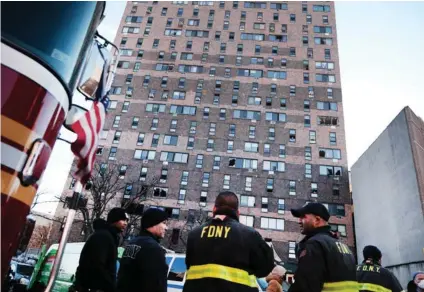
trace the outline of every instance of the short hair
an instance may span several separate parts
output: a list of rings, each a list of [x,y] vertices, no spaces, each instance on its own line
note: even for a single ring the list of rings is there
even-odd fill
[[[238,198],[236,194],[230,191],[224,191],[220,193],[219,193],[215,201],[215,206],[218,210],[227,209],[235,211],[237,211],[239,207],[239,202]]]

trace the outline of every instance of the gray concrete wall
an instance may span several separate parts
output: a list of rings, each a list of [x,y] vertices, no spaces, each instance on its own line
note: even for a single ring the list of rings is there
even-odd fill
[[[357,243],[358,259],[362,261],[362,251],[363,247],[370,244],[378,246],[382,250],[383,256],[383,266],[392,267],[404,287],[410,278],[408,263],[424,263],[424,220],[417,181],[417,177],[412,154],[410,138],[404,109],[399,114],[351,168],[352,184],[355,215],[355,227]]]

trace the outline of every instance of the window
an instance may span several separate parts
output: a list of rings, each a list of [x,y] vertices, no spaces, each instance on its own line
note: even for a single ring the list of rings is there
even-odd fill
[[[272,106],[272,97],[266,97],[266,106]]]
[[[243,207],[255,207],[255,197],[253,196],[241,195],[240,198],[240,206]]]
[[[115,160],[117,151],[117,147],[111,147],[110,150],[108,159],[111,160]]]
[[[141,66],[141,62],[135,62],[133,70],[133,72],[138,72],[140,70]]]
[[[182,54],[181,52],[180,59],[183,60],[193,60],[193,53],[191,53],[183,52]]]
[[[180,209],[174,208],[172,208],[172,212],[170,217],[171,219],[175,219],[178,220],[179,218],[180,213]],[[173,230],[177,230],[179,229],[175,229]]]
[[[181,176],[180,185],[184,185],[184,186],[188,184],[189,172],[187,171],[183,171]]]
[[[290,47],[289,50],[289,54],[291,57],[295,57],[296,55],[296,48],[292,47]]]
[[[231,77],[231,68],[228,67],[226,68],[225,69],[224,77],[229,78]]]
[[[142,59],[144,55],[144,50],[139,50],[137,53],[137,59]]]
[[[296,14],[290,14],[290,21],[291,23],[295,23],[296,21]]]
[[[133,74],[128,74],[126,77],[126,84],[130,84],[132,82],[133,78]]]
[[[107,130],[102,130],[100,134],[100,139],[102,140],[106,140],[108,136],[109,131]]]
[[[200,30],[186,30],[185,35],[187,37],[191,37],[208,38],[209,36],[209,31],[205,30],[206,31]]]
[[[254,57],[250,58],[250,63],[253,64],[263,64],[263,62],[264,62],[262,57]]]
[[[223,185],[223,189],[228,189],[230,188],[230,184],[231,176],[229,175],[224,175]]]
[[[207,192],[205,191],[201,191],[200,199],[199,204],[200,206],[205,207],[207,203]]]
[[[272,127],[270,129],[269,127],[268,134],[268,139],[272,141],[276,140],[275,139],[275,129],[276,128]]]
[[[197,126],[197,122],[195,121],[191,121],[190,124],[190,128],[189,133],[191,134],[195,134],[196,132]]]
[[[289,195],[296,195],[296,181],[290,180],[289,183]]]
[[[185,200],[186,194],[187,191],[184,189],[180,189],[179,191],[178,200],[178,204],[184,204]]]
[[[331,53],[330,49],[325,49],[325,53],[324,51],[325,55],[325,60],[330,60],[331,58]]]
[[[207,144],[207,151],[213,151],[215,147],[214,139],[208,139]]]
[[[277,92],[277,85],[275,84],[271,84],[270,90],[271,94],[276,94]]]
[[[318,119],[318,125],[333,126],[337,126],[338,124],[338,118],[336,117],[323,116],[319,116]]]
[[[280,109],[286,109],[287,107],[287,103],[286,98],[281,98],[280,101]]]
[[[213,167],[214,170],[219,170],[220,168],[221,157],[219,156],[214,156]]]
[[[337,103],[335,102],[317,102],[317,109],[320,110],[326,110],[337,111],[338,109]]]
[[[169,113],[172,114],[178,114],[195,116],[196,114],[196,109],[198,109],[194,106],[189,106],[175,105],[171,105]]]
[[[172,97],[172,99],[176,99],[181,100],[185,99],[186,92],[184,91],[174,91]],[[179,88],[181,86],[185,86],[185,78],[180,78],[179,84]]]
[[[254,120],[259,121],[261,120],[261,112],[257,111],[239,110],[234,110],[233,113],[233,118],[236,119]]]
[[[169,152],[163,151],[161,152],[160,161],[165,161],[177,163],[187,163],[189,155],[187,153]]]
[[[168,175],[168,171],[167,169],[163,169],[161,170],[160,183],[166,183],[167,181]]]
[[[112,86],[110,92],[111,94],[120,95],[122,91],[122,87],[120,87]]]
[[[257,153],[259,150],[259,143],[249,142],[245,142],[244,149],[245,152],[252,152]]]
[[[339,196],[340,194],[340,189],[339,185],[333,185],[332,190],[333,197],[334,196]]]
[[[257,169],[258,161],[255,159],[234,158],[229,158],[229,167],[232,167],[240,169],[250,169],[254,170]]]
[[[329,24],[329,20],[327,15],[323,15],[322,18],[323,24]]]
[[[319,172],[320,170],[320,175],[333,176],[342,176],[342,167],[334,166],[332,166],[320,165]]]
[[[294,129],[290,129],[289,132],[289,141],[294,143],[295,141],[296,143],[296,130]]]
[[[203,166],[203,157],[205,157],[201,154],[198,154],[196,158],[196,168],[202,168]]]
[[[289,241],[288,258],[290,259],[294,259],[295,261],[296,257],[296,242],[292,241]]]
[[[333,97],[333,89],[331,88],[327,88],[327,98],[332,99]]]
[[[130,104],[130,103],[129,101],[125,101],[122,106],[122,110],[120,110],[124,113],[128,112]]]
[[[199,8],[194,8],[193,11],[193,17],[198,17],[199,13]]]
[[[186,49],[189,50],[193,49],[192,48],[192,41],[187,41],[186,45]]]
[[[251,177],[246,177],[245,180],[245,191],[251,191],[252,189],[252,184],[253,178]]]
[[[237,69],[237,76],[246,77],[262,78],[263,76],[263,72],[262,70],[244,69]]]
[[[305,177],[307,178],[311,178],[312,176],[312,165],[310,164],[305,164]]]
[[[290,85],[290,96],[296,96],[296,86],[294,85]]]
[[[228,153],[232,153],[232,152],[234,148],[234,141],[230,140],[227,142],[227,151]]]
[[[176,146],[178,142],[178,136],[169,135],[165,135],[164,137],[163,144],[165,145],[169,145]]]
[[[273,13],[273,21],[279,21],[279,14],[277,13]]]
[[[339,236],[345,237],[347,236],[346,225],[336,224],[329,224],[331,228],[332,231],[335,232],[339,233],[341,235]]]
[[[286,156],[286,148],[284,144],[280,144],[279,147],[279,157],[281,158],[285,158]]]
[[[188,137],[187,148],[189,150],[194,148],[194,146],[195,138],[193,137]]]
[[[137,144],[138,146],[143,145],[145,137],[145,134],[143,133],[139,133],[137,140]]]
[[[311,197],[315,198],[318,197],[318,184],[316,183],[311,183]]]
[[[304,100],[304,110],[305,112],[309,112],[310,110],[310,101],[308,100]]]
[[[265,217],[261,217],[261,221],[260,228],[265,229],[278,230],[283,231],[284,229],[284,220],[282,219],[269,218]]]
[[[314,26],[314,33],[322,33],[328,35],[328,34],[332,34],[332,27],[330,26]]]
[[[156,152],[154,151],[144,150],[140,150],[136,149],[134,153],[134,159],[145,160],[154,160],[156,155]]]
[[[255,22],[253,26],[254,29],[263,30],[265,29],[265,23],[259,23]]]
[[[150,75],[146,75],[144,78],[143,83],[143,87],[147,87],[150,81],[151,77]]]
[[[209,135],[215,135],[216,133],[216,123],[210,123],[209,128]]]
[[[202,182],[202,187],[206,187],[206,189],[209,185],[210,172],[209,174],[209,172],[205,172],[203,173]]]
[[[151,29],[150,27],[146,27],[143,34],[145,36],[149,36]]]
[[[225,120],[226,118],[226,109],[224,108],[222,109],[220,109],[220,113],[219,116],[220,120]]]
[[[307,4],[302,4],[302,13],[307,13],[308,12],[308,8]]]
[[[229,26],[229,21],[225,20],[224,23],[223,28],[224,30],[228,30]]]
[[[153,43],[152,48],[157,48],[159,45],[159,41],[161,40],[157,39],[154,39]]]
[[[208,119],[209,117],[210,109],[209,107],[205,107],[203,111],[203,117],[204,119]]]
[[[122,33],[125,34],[138,34],[140,32],[140,28],[136,27],[130,27],[124,26],[122,30]]]
[[[304,151],[305,153],[304,154],[305,160],[311,160],[312,158],[312,151],[310,146],[305,146]]]
[[[287,39],[288,41],[287,35],[274,35],[270,34],[268,37],[268,41],[277,42],[287,42]]]
[[[286,3],[278,2],[276,3],[272,3],[270,4],[270,8],[276,10],[287,10],[288,8],[288,4]]]
[[[200,22],[200,20],[198,19],[188,19],[187,24],[189,26],[199,26]]]
[[[330,12],[330,6],[328,5],[313,5],[313,11],[316,12]]]
[[[166,105],[164,104],[157,104],[149,103],[147,104],[146,105],[146,112],[160,113],[164,113],[165,111]]]
[[[311,119],[310,115],[304,115],[304,127],[311,127]]]
[[[117,107],[118,101],[116,101],[112,100],[109,105],[109,109],[116,109]]]
[[[183,73],[202,73],[203,71],[203,66],[189,65],[179,65],[178,68],[178,72]]]
[[[120,46],[126,47],[124,46],[126,45],[128,38],[127,37],[123,37],[121,40]]]
[[[318,61],[316,62],[315,63],[316,69],[319,69],[332,70],[336,67],[334,67],[334,62],[322,62]]]
[[[104,147],[102,146],[98,146],[96,150],[96,155],[102,155],[103,153]]]
[[[261,200],[261,211],[264,212],[268,212],[268,198],[266,197],[262,197]]]
[[[238,102],[238,95],[232,95],[232,104],[233,106],[237,106]]]
[[[123,56],[132,56],[133,50],[129,49],[121,49],[120,51],[120,55]]]
[[[272,178],[267,178],[266,188],[267,192],[273,192],[274,188],[274,179]]]
[[[256,93],[258,92],[259,84],[257,82],[253,82],[252,84],[251,91],[252,93]]]
[[[320,37],[314,37],[314,40],[315,44],[320,45],[326,45],[331,46],[333,44],[333,40],[332,38]]]
[[[278,113],[270,112],[266,112],[266,121],[282,122],[286,122],[286,114],[284,113]]]
[[[146,167],[142,167],[140,173],[140,175],[139,180],[141,181],[145,181],[147,177],[147,175],[148,169]]]
[[[263,170],[267,171],[284,172],[285,170],[285,163],[283,162],[274,161],[270,161],[264,160],[263,165]]]
[[[304,72],[303,75],[303,83],[305,84],[309,84],[309,73]]]
[[[254,225],[254,216],[244,215],[240,215],[239,217],[239,221],[240,223],[250,227],[253,227]]]
[[[160,119],[155,118],[153,120],[152,118],[151,128],[149,129],[153,130],[156,130],[158,126],[159,120]]]
[[[120,140],[122,133],[122,131],[115,131],[114,137],[113,140],[113,144],[118,144]]]
[[[285,71],[273,71],[269,70],[268,72],[267,70],[267,78],[278,79],[286,79],[287,75]]]
[[[322,158],[331,159],[335,159],[340,160],[341,158],[341,150],[337,149],[319,148],[319,157]]]
[[[316,142],[316,131],[312,130],[310,130],[309,133],[309,143],[311,144],[315,144]]]
[[[224,16],[225,19],[230,19],[231,11],[230,10],[226,10]]]
[[[183,14],[184,9],[182,8],[178,8],[177,15],[179,17],[181,17]]]
[[[256,128],[256,126],[249,126],[249,138],[253,138],[251,139],[255,138]]]
[[[219,8],[223,8],[221,9],[225,8],[225,1],[220,1],[219,4]]]
[[[334,146],[338,144],[337,143],[336,133],[332,132],[331,133],[330,131],[329,136],[330,145]]]
[[[115,117],[113,123],[113,127],[115,128],[119,127],[120,122],[121,118],[122,117],[118,115],[116,116]]]
[[[214,67],[210,67],[209,74],[209,76],[213,77],[214,75],[215,77],[216,72],[216,68]]]
[[[117,68],[128,69],[129,67],[129,63],[130,65],[129,61],[119,61],[117,65]]]
[[[229,35],[229,41],[234,41],[235,37],[235,33],[234,32],[230,32]]]
[[[130,197],[132,193],[132,186],[133,188],[132,184],[126,184],[124,192],[124,196],[122,197],[126,198],[130,198]]]

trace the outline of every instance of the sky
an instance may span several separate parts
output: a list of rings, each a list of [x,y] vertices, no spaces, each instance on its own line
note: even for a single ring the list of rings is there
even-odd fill
[[[424,93],[419,88],[424,79],[423,69],[424,65],[423,53],[424,49],[424,2],[364,2],[336,2],[336,20],[339,51],[347,150],[349,169],[405,106],[409,106],[419,117],[424,118]],[[69,144],[58,141],[40,186],[40,191],[47,194],[40,197],[40,201],[51,201],[53,194],[60,194],[69,171],[72,160]],[[106,5],[105,18],[99,28],[100,33],[110,40],[114,40],[125,6],[125,2],[118,1],[114,2],[108,1]],[[54,214],[56,203],[41,203],[34,208],[38,211]]]

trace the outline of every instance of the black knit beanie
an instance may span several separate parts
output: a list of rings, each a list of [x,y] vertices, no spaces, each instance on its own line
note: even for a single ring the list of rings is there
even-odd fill
[[[107,222],[110,224],[112,224],[121,220],[127,220],[129,219],[124,209],[116,207],[110,210],[107,217]]]
[[[167,220],[168,216],[166,212],[160,209],[150,207],[149,209],[145,211],[143,215],[141,220],[141,224],[142,230],[145,230],[162,222]]]

